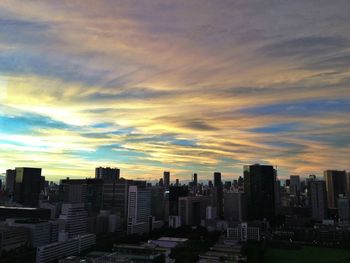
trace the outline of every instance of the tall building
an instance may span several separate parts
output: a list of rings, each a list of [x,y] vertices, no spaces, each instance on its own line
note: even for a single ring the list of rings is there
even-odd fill
[[[104,167],[99,167],[95,168],[95,178],[98,179],[102,179],[106,181],[111,181],[118,180],[120,177],[120,169],[116,168]]]
[[[321,221],[327,218],[327,200],[326,185],[325,181],[315,180],[316,179],[312,179],[308,180],[308,192],[309,202],[311,210],[311,217],[314,219]]]
[[[165,187],[169,187],[170,185],[170,172],[168,171],[164,171],[163,176],[163,182]]]
[[[332,209],[337,208],[337,200],[340,194],[341,195],[347,195],[347,176],[346,171],[329,170],[325,170],[327,171],[324,171],[324,177],[326,184],[327,193],[328,207]]]
[[[193,176],[193,180],[192,180],[195,187],[197,185],[198,181],[198,177],[197,173],[194,173]]]
[[[32,168],[22,167],[20,168],[16,168],[15,184],[14,191],[14,201],[21,204],[25,206],[36,207],[38,206],[39,198],[41,187],[41,168]]]
[[[291,175],[290,178],[290,185],[289,183],[290,194],[297,196],[300,194],[301,190],[300,176],[298,175]]]
[[[178,215],[178,203],[179,197],[183,197],[188,195],[188,187],[186,186],[170,186],[169,189],[169,215],[176,216]]]
[[[13,194],[15,181],[16,171],[15,169],[9,169],[7,170],[6,171],[6,179],[5,190],[12,195]]]
[[[151,191],[148,189],[143,189],[139,187],[135,186],[130,186],[128,194],[128,228],[127,230],[128,234],[141,234],[149,232],[150,228],[151,206]]]
[[[214,172],[214,187],[220,187],[222,186],[221,173],[219,172]]]
[[[247,196],[247,214],[248,220],[263,220],[261,219],[273,220],[275,215],[275,198],[274,194],[275,182],[275,175],[276,173],[273,166],[267,165],[253,164],[255,165],[244,166],[244,190]]]
[[[224,198],[224,216],[225,220],[233,221],[237,221],[241,222],[246,220],[246,197],[245,193],[241,192],[227,192],[223,194]]]
[[[217,214],[220,219],[223,219],[223,186],[221,178],[221,173],[219,172],[214,172],[213,178],[214,176],[214,182],[215,194],[213,195],[215,204],[212,205],[215,205],[217,208]]]
[[[60,181],[60,188],[61,200],[65,203],[84,203],[88,211],[92,213],[98,213],[102,206],[102,199],[103,179],[70,179],[68,178]]]
[[[62,209],[61,214],[59,218],[60,221],[63,221],[65,230],[68,234],[69,239],[78,235],[86,234],[87,230],[87,223],[88,215],[86,210],[85,209],[84,204],[80,203],[75,203],[73,204],[62,204]]]
[[[209,198],[206,196],[189,196],[185,197],[180,197],[179,200],[179,215],[181,223],[181,225],[201,225],[201,220],[206,218],[206,207],[208,206],[209,202]]]
[[[348,197],[344,196],[340,196],[338,199],[338,211],[339,221],[342,223],[348,224],[350,219],[350,201]]]

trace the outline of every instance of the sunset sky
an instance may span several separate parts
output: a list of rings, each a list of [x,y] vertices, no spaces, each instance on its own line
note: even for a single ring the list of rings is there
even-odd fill
[[[172,179],[188,180],[193,172],[197,172],[200,179],[210,179],[214,171],[221,171],[224,179],[232,179],[242,175],[242,165],[257,163],[277,165],[280,179],[296,173],[305,176],[311,174],[321,175],[324,169],[350,170],[350,0],[337,0],[279,1],[215,0],[79,1],[0,1],[0,174],[7,169],[21,166],[42,167],[44,175],[50,180],[57,180],[62,177],[93,177],[95,166],[112,166],[121,168],[121,175],[128,178],[157,179],[165,169],[171,171]]]

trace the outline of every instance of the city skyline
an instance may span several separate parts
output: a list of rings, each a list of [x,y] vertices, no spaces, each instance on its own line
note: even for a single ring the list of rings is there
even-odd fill
[[[47,179],[56,181],[66,177],[93,177],[95,167],[108,166],[121,168],[121,177],[150,180],[160,179],[165,171],[170,171],[171,179],[190,180],[191,174],[198,173],[198,181],[212,179],[215,171],[221,172],[223,180],[244,175],[242,166],[257,163],[278,166],[278,176],[283,179],[295,174],[303,176],[315,174],[322,178],[325,170],[350,170],[350,82],[349,1],[290,1],[286,2],[230,1],[154,1],[145,2],[125,1],[30,2],[14,1],[0,3],[0,174],[16,167],[41,167]]]

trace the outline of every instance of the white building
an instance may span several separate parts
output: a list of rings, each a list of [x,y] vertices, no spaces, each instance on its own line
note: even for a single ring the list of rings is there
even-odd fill
[[[92,234],[87,234],[85,235],[77,236],[66,241],[62,242],[58,242],[42,246],[37,248],[36,263],[45,263],[57,261],[58,259],[69,256],[79,254],[84,251],[92,247],[96,244],[96,235]]]
[[[128,226],[127,230],[128,234],[139,234],[148,233],[150,229],[151,204],[151,191],[147,189],[143,189],[136,186],[130,186],[128,194]]]
[[[252,240],[259,241],[260,239],[260,234],[259,227],[249,227],[245,221],[244,223],[240,223],[237,227],[233,227],[227,228],[227,239],[236,241],[241,242],[247,242],[248,240]]]

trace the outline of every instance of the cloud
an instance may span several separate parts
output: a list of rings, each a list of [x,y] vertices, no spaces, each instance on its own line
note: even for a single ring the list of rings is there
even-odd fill
[[[281,177],[294,173],[319,173],[333,164],[338,169],[350,169],[348,161],[349,107],[349,15],[350,2],[308,1],[267,2],[249,1],[154,1],[142,3],[134,1],[43,2],[25,3],[18,1],[0,3],[0,100],[1,105],[0,142],[2,148],[0,162],[2,170],[21,165],[36,165],[42,167],[49,177],[57,179],[61,176],[92,176],[95,165],[121,166],[124,176],[158,179],[166,168],[181,179],[196,171],[203,178],[211,178],[213,170],[221,170],[228,180],[242,174],[242,165],[259,162],[278,165]]]

